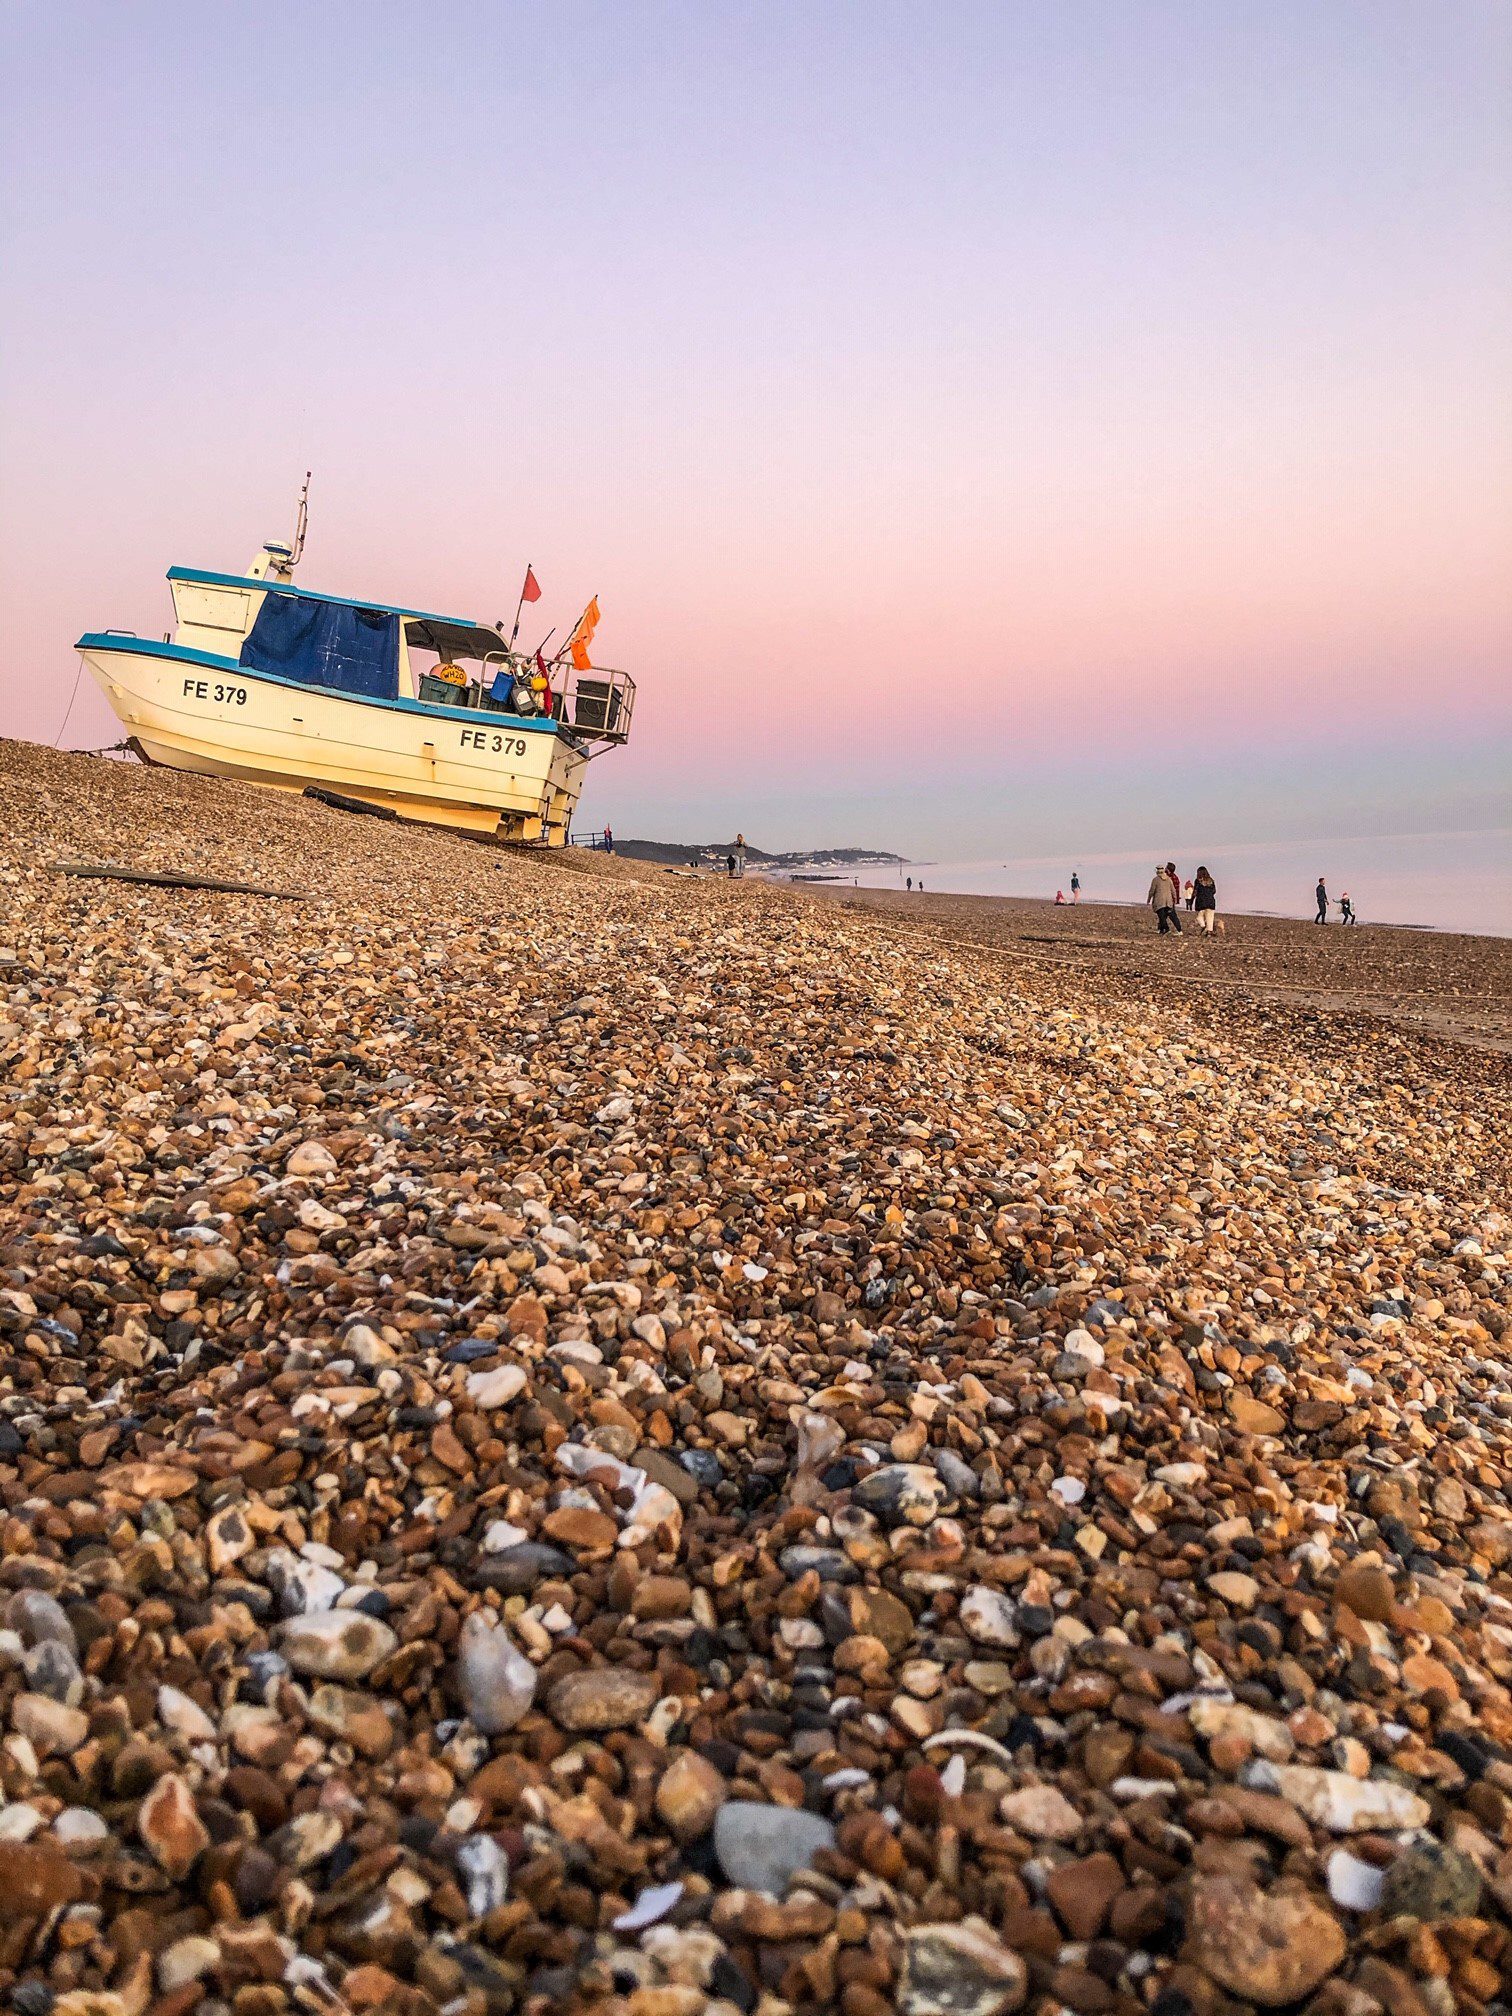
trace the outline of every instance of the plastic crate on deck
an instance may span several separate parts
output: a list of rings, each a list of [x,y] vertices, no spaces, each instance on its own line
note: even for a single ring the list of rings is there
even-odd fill
[[[581,679],[577,681],[573,722],[575,726],[586,731],[613,734],[618,726],[621,703],[620,692],[610,681]]]
[[[421,673],[418,682],[420,700],[425,704],[464,707],[474,704],[472,697],[473,689],[467,686],[457,686],[432,674]]]

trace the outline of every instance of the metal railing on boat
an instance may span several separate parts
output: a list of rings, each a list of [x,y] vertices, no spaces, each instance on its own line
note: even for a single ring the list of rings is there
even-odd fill
[[[552,687],[550,715],[564,728],[590,739],[621,743],[628,738],[635,697],[635,682],[628,674],[609,668],[593,668],[591,673],[572,672]],[[471,681],[461,686],[429,673],[418,675],[418,698],[426,704],[509,714],[518,712],[506,699],[496,697],[493,689]],[[505,683],[502,675],[493,685]],[[513,673],[507,675],[512,686]]]

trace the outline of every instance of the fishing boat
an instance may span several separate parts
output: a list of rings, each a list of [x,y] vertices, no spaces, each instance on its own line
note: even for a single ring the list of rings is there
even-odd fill
[[[302,497],[295,540],[266,542],[244,575],[174,566],[168,572],[177,628],[160,642],[120,630],[85,633],[76,646],[127,732],[129,746],[147,763],[293,790],[316,787],[408,817],[513,842],[563,846],[591,758],[627,740],[636,689],[626,673],[589,666],[583,620],[556,660],[515,650],[499,625],[316,592],[292,583],[308,520]]]

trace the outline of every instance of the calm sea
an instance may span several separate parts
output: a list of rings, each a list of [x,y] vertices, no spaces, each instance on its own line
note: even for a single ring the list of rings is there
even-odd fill
[[[907,863],[902,869],[861,869],[855,876],[863,887],[902,887],[910,874],[931,892],[1053,898],[1059,888],[1069,897],[1072,871],[1079,873],[1084,901],[1143,902],[1156,858],[1175,859],[1183,881],[1205,863],[1217,882],[1220,910],[1256,912],[1302,918],[1314,914],[1313,888],[1321,871],[1332,899],[1349,892],[1361,923],[1381,922],[1512,937],[1512,826],[1481,831],[1205,847],[1155,845],[1144,851],[976,861]]]

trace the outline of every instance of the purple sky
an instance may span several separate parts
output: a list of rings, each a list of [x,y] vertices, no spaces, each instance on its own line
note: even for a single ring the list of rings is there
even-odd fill
[[[305,584],[479,616],[508,616],[527,558],[543,583],[542,629],[600,595],[599,652],[642,682],[636,739],[593,771],[580,823],[673,838],[743,830],[769,844],[864,841],[944,856],[1145,845],[1173,827],[1220,840],[1505,824],[1512,630],[1512,11],[1498,0],[949,5],[105,5],[13,0],[0,14],[0,730],[51,742],[64,715],[85,627],[167,628],[169,564],[242,568],[265,536],[287,532],[302,471],[315,468]],[[65,740],[103,744],[116,725],[86,678]]]

